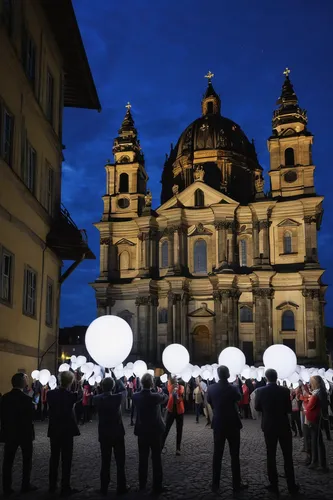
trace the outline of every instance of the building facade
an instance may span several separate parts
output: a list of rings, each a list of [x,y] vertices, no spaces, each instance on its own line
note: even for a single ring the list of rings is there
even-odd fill
[[[54,371],[56,362],[60,288],[63,281],[83,258],[92,258],[84,233],[80,232],[66,210],[61,205],[61,168],[63,157],[62,132],[63,106],[82,107],[96,109],[100,106],[72,5],[71,0],[49,1],[0,0],[0,180],[0,392],[9,389],[11,375],[19,370],[28,373],[39,367],[49,368]],[[73,262],[69,269],[63,273],[63,263],[66,259]]]
[[[114,161],[106,164],[106,194],[103,198],[104,208],[101,221],[95,224],[100,233],[100,275],[93,285],[96,293],[98,315],[113,313],[130,322],[134,335],[133,357],[159,363],[164,347],[173,342],[181,343],[189,349],[192,363],[215,362],[221,350],[227,346],[237,346],[243,350],[249,363],[260,362],[265,348],[274,343],[282,343],[292,348],[300,359],[319,358],[323,356],[324,294],[326,289],[321,280],[324,271],[320,266],[317,253],[317,232],[321,226],[323,198],[315,193],[312,153],[313,136],[308,129],[306,111],[300,108],[287,69],[282,91],[273,115],[272,134],[267,141],[270,157],[270,185],[268,193],[264,192],[263,170],[258,161],[255,148],[238,125],[221,114],[221,102],[212,85],[212,73],[207,74],[208,85],[202,100],[202,115],[187,127],[167,156],[162,175],[161,205],[155,211],[151,206],[151,195],[147,188],[148,178],[140,145],[129,106],[113,147]]]

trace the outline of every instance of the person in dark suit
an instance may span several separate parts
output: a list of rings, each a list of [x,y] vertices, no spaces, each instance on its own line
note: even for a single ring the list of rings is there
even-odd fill
[[[133,402],[135,406],[137,414],[134,433],[138,437],[139,459],[139,484],[140,490],[144,490],[146,487],[148,471],[148,464],[149,452],[151,451],[153,471],[153,492],[160,495],[165,489],[162,485],[163,477],[161,457],[162,447],[162,441],[165,430],[165,424],[162,418],[161,411],[161,405],[165,404],[168,400],[168,395],[158,392],[152,392],[154,385],[152,374],[147,373],[141,378],[142,391],[133,394]]]
[[[23,391],[27,385],[27,376],[23,373],[16,373],[12,378],[11,382],[13,389],[1,398],[1,442],[4,442],[4,453],[2,473],[3,490],[4,496],[9,496],[14,493],[12,486],[12,470],[15,457],[18,448],[20,447],[22,451],[23,463],[22,486],[21,493],[28,493],[36,490],[37,488],[30,484],[32,461],[34,435],[33,414],[33,405],[32,398],[26,395]]]
[[[219,378],[219,382],[208,387],[207,401],[211,406],[213,410],[213,420],[212,424],[214,435],[213,473],[212,490],[216,493],[219,489],[222,461],[226,439],[228,442],[230,451],[233,483],[233,488],[235,492],[245,489],[247,485],[241,482],[240,459],[239,460],[240,446],[240,432],[242,425],[239,414],[238,404],[242,396],[238,387],[227,383],[230,376],[229,369],[225,366],[220,366],[217,371]]]
[[[276,371],[272,369],[268,369],[265,374],[268,384],[264,387],[257,389],[255,404],[256,411],[261,412],[262,416],[261,424],[265,439],[267,454],[267,464],[268,476],[270,484],[266,488],[271,492],[279,494],[278,483],[278,476],[276,464],[276,459],[277,445],[279,442],[284,458],[284,466],[288,489],[291,494],[298,494],[299,488],[295,481],[292,451],[292,436],[289,417],[292,411],[290,392],[288,388],[276,385],[278,376]]]
[[[75,377],[71,371],[60,372],[60,388],[54,390],[48,391],[47,398],[49,409],[49,419],[48,436],[50,439],[51,453],[49,469],[49,490],[51,493],[56,491],[60,456],[62,461],[62,469],[61,492],[62,496],[68,496],[77,493],[79,490],[72,489],[70,485],[71,467],[73,454],[74,436],[79,436],[80,432],[77,423],[74,411],[74,406],[77,400],[77,393],[69,392]]]
[[[117,469],[117,494],[123,494],[127,493],[128,489],[126,482],[125,469],[125,442],[124,440],[125,432],[122,420],[121,407],[123,396],[123,391],[121,386],[120,388],[121,392],[113,393],[116,385],[113,378],[108,377],[101,382],[103,393],[94,397],[93,404],[97,409],[99,420],[98,430],[101,453],[101,471],[100,475],[101,485],[100,493],[106,497],[110,480],[110,469],[112,450],[114,451]]]

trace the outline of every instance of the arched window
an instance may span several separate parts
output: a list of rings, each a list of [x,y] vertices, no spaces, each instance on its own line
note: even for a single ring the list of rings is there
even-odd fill
[[[287,310],[283,312],[282,317],[282,331],[294,331],[295,329],[295,319],[293,311],[289,310]]]
[[[121,271],[128,270],[130,266],[130,257],[128,252],[126,251],[124,251],[120,254],[119,259],[119,267]]]
[[[162,242],[161,249],[161,267],[163,268],[167,268],[168,266],[168,241],[166,240]]]
[[[205,241],[201,239],[195,242],[194,247],[194,272],[207,272],[207,245]]]
[[[239,243],[240,256],[240,266],[245,267],[247,266],[247,242],[245,239],[241,239]]]
[[[168,312],[166,308],[163,308],[159,310],[159,323],[160,323],[164,324],[168,322]]]
[[[211,101],[210,100],[207,104],[207,113],[211,114],[212,112],[213,114],[213,102]]]
[[[129,190],[129,178],[127,173],[122,173],[120,174],[119,183],[119,192],[122,193],[127,193]]]
[[[246,323],[253,322],[253,315],[251,307],[243,306],[240,308],[240,322],[242,323]]]
[[[283,238],[284,254],[288,254],[292,253],[292,235],[290,231],[286,231],[284,234]]]
[[[285,166],[294,166],[294,149],[292,148],[287,148],[285,151]]]
[[[203,207],[205,203],[204,198],[204,193],[201,189],[197,189],[195,192],[195,206],[198,207]]]

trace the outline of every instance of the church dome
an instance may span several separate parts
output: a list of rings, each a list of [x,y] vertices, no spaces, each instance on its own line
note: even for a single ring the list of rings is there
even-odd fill
[[[253,145],[248,139],[240,126],[233,121],[223,116],[219,113],[214,114],[207,114],[197,119],[190,124],[181,135],[174,149],[173,154],[175,158],[185,155],[192,154],[196,151],[211,149],[216,149],[236,153],[257,163],[256,153]]]

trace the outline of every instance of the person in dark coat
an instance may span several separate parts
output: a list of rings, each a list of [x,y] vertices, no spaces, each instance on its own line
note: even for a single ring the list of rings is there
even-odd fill
[[[122,420],[121,407],[123,396],[123,391],[116,393],[112,393],[115,389],[115,382],[113,378],[108,377],[103,380],[101,385],[103,393],[94,397],[93,404],[97,409],[99,420],[98,430],[101,453],[101,474],[100,472],[101,487],[100,491],[102,495],[107,495],[108,488],[110,480],[110,469],[112,449],[114,452],[117,469],[117,494],[123,494],[127,493],[128,489],[126,482],[125,469],[125,443],[124,439],[125,433],[124,426]]]
[[[27,376],[23,373],[16,373],[12,378],[11,382],[13,389],[1,397],[1,424],[0,441],[4,443],[4,453],[2,473],[3,490],[4,496],[9,496],[14,493],[12,486],[12,470],[17,450],[20,446],[22,453],[23,463],[22,486],[21,493],[27,493],[38,489],[30,483],[32,460],[34,435],[33,414],[33,405],[32,398],[22,392],[28,384]]]
[[[290,392],[288,388],[276,385],[278,376],[276,371],[272,369],[268,369],[265,374],[268,384],[264,387],[257,389],[255,403],[255,410],[262,413],[262,419],[261,424],[265,439],[267,454],[267,464],[268,476],[270,484],[266,488],[271,492],[279,494],[278,483],[278,474],[276,464],[276,460],[277,444],[279,443],[283,454],[285,474],[287,481],[288,489],[291,494],[297,494],[300,486],[296,484],[295,480],[292,451],[292,436],[289,417],[292,411]]]
[[[142,391],[133,394],[133,402],[135,406],[137,414],[134,431],[134,434],[138,437],[139,459],[139,484],[140,490],[144,490],[146,487],[148,471],[148,464],[149,452],[151,452],[153,471],[153,492],[158,495],[166,489],[162,487],[163,475],[161,457],[163,436],[165,431],[165,424],[162,418],[161,409],[161,405],[165,404],[168,400],[169,396],[161,392],[152,392],[154,385],[153,377],[148,372],[141,378]]]
[[[62,470],[61,491],[62,495],[67,496],[77,493],[78,491],[71,488],[70,481],[74,442],[73,437],[81,435],[77,423],[74,410],[74,406],[77,400],[77,393],[69,392],[75,377],[71,371],[60,372],[60,388],[54,390],[48,391],[47,399],[49,410],[49,419],[48,436],[50,439],[51,452],[49,472],[49,490],[51,493],[56,491],[57,487],[58,472],[60,457],[62,461]]]
[[[213,473],[212,490],[216,493],[219,489],[222,461],[226,439],[228,442],[230,451],[233,483],[233,488],[235,492],[245,489],[247,485],[241,482],[240,460],[239,456],[240,452],[240,432],[242,425],[239,414],[238,404],[242,396],[238,386],[233,386],[227,382],[230,376],[229,369],[225,366],[220,366],[217,371],[219,378],[219,382],[208,387],[208,392],[207,399],[213,410],[213,420],[212,424],[214,435]]]

